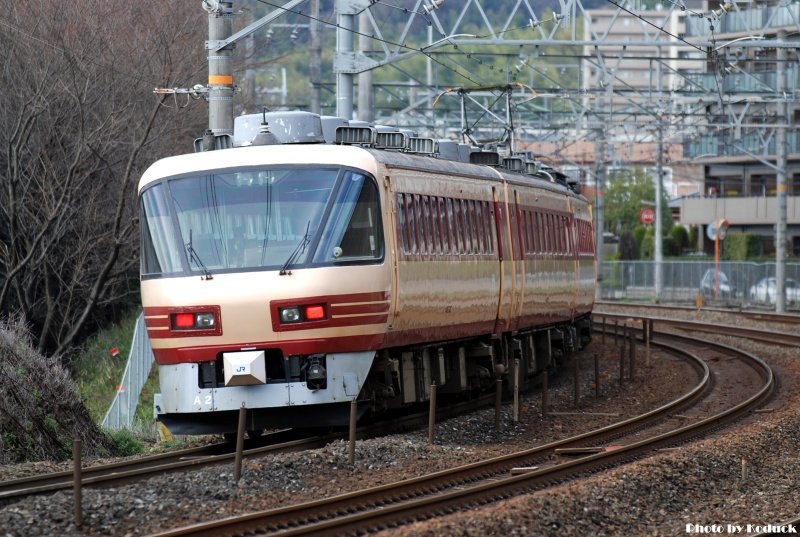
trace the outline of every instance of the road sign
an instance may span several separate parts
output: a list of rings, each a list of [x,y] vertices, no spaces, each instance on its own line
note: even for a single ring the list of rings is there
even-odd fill
[[[640,210],[639,215],[640,222],[645,225],[651,225],[655,220],[655,211],[653,208],[645,207]]]
[[[725,240],[727,229],[730,223],[725,219],[719,219],[710,222],[707,227],[707,235],[710,240],[715,241],[718,239],[721,240]]]

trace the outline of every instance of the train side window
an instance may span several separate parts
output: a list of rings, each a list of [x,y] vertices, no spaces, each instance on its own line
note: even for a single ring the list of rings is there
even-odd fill
[[[459,204],[457,199],[448,199],[448,217],[452,234],[453,246],[453,254],[458,255],[462,250],[462,241],[459,217]]]
[[[450,236],[447,219],[446,208],[446,203],[445,199],[441,197],[437,197],[437,207],[439,222],[439,226],[441,233],[441,245],[443,254],[450,254]]]
[[[544,221],[542,212],[537,212],[536,216],[537,226],[537,233],[539,241],[539,247],[540,245],[539,253],[546,253],[546,236],[544,232]]]
[[[395,197],[396,203],[396,209],[397,219],[400,236],[402,251],[407,254],[410,252],[408,236],[408,229],[406,213],[405,198],[403,193],[396,193]]]
[[[419,217],[420,252],[425,254],[429,252],[430,238],[430,230],[428,220],[428,196],[419,195],[418,199],[420,208]]]
[[[467,200],[462,199],[459,200],[460,212],[460,221],[464,242],[464,248],[462,253],[466,254],[470,254],[472,250],[471,228],[468,217],[467,206]]]
[[[174,273],[182,271],[180,256],[181,251],[175,238],[169,209],[162,184],[157,184],[143,192],[140,205],[141,221],[147,224],[141,226],[141,268],[142,274],[153,274]]]
[[[424,218],[423,196],[415,193],[415,210],[417,227],[418,245],[418,250],[421,255],[427,253],[426,241],[425,237],[426,233]]]
[[[544,227],[545,245],[545,252],[549,254],[549,253],[553,253],[553,240],[551,218],[549,213],[544,213],[543,216]]]
[[[467,200],[467,209],[468,219],[471,231],[472,241],[472,253],[477,254],[481,253],[482,247],[479,234],[478,233],[477,220],[475,212],[475,200]]]
[[[343,183],[321,237],[314,259],[318,262],[365,260],[375,260],[383,257],[383,245],[380,218],[379,195],[375,182],[360,173],[347,172],[342,179]]]
[[[529,229],[529,210],[522,210],[521,213],[522,220],[521,225],[523,244],[523,250],[526,255],[529,255],[531,251],[531,244]]]
[[[530,248],[530,254],[536,254],[535,228],[534,219],[535,215],[534,211],[528,211],[528,233]]]
[[[437,205],[437,196],[430,196],[430,219],[432,234],[432,253],[437,255],[441,253],[441,236],[439,224]]]
[[[405,194],[406,215],[407,219],[409,242],[409,250],[411,254],[416,254],[418,250],[417,230],[416,223],[414,198],[412,194]]]
[[[480,218],[485,239],[485,254],[493,254],[493,247],[491,231],[491,225],[492,221],[489,212],[488,202],[484,201],[478,203],[478,207],[480,212]]]

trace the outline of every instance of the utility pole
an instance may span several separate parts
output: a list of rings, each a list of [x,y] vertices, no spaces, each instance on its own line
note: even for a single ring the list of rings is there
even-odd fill
[[[655,256],[654,276],[655,298],[657,303],[661,298],[663,289],[663,237],[662,210],[663,168],[663,137],[664,109],[662,109],[663,83],[663,77],[661,69],[662,48],[658,46],[658,60],[656,64],[656,69],[658,100],[657,123],[656,127],[657,131],[656,177],[655,192],[655,226],[654,235]]]
[[[595,143],[595,235],[595,240],[597,271],[597,280],[595,300],[600,301],[602,297],[603,236],[604,218],[603,216],[604,206],[603,200],[605,182],[606,164],[605,160],[606,152],[607,135],[605,129],[600,127],[599,138]],[[603,103],[599,103],[601,110]]]
[[[374,122],[374,106],[373,77],[372,70],[366,70],[358,74],[358,119],[370,123]],[[359,16],[359,50],[363,53],[367,53],[372,50],[372,40],[369,34],[370,30],[370,24],[368,11],[364,11]]]
[[[309,68],[311,97],[310,100],[310,111],[317,114],[322,114],[321,101],[321,45],[320,24],[319,20],[320,12],[319,4],[321,0],[311,0],[311,18],[309,21],[310,45],[311,49],[310,54],[310,64]]]
[[[227,146],[233,134],[233,99],[234,89],[232,67],[232,53],[235,43],[229,43],[225,46],[218,49],[219,42],[226,40],[231,36],[233,11],[231,0],[203,0],[202,6],[208,13],[208,38],[205,49],[209,51],[208,58],[208,82],[209,128],[207,134],[213,135],[213,145],[204,149],[219,149]]]
[[[781,313],[785,312],[785,275],[786,253],[787,207],[787,150],[786,143],[788,124],[790,117],[786,92],[786,49],[778,46],[776,59],[777,85],[778,98],[776,102],[777,110],[776,121],[780,123],[776,131],[777,172],[776,181],[777,212],[776,237],[776,312]],[[777,39],[780,43],[785,40],[786,33],[783,29],[777,32]]]
[[[202,0],[202,7],[208,14],[209,37],[205,44],[208,55],[208,84],[204,86],[199,84],[191,88],[156,88],[153,92],[160,95],[173,94],[187,94],[195,98],[205,97],[209,104],[209,127],[202,136],[194,141],[195,151],[206,151],[232,147],[233,133],[233,98],[236,88],[233,83],[232,60],[232,52],[237,41],[246,37],[306,0],[292,0],[232,35],[232,19],[233,15],[232,0]]]
[[[657,118],[657,143],[656,168],[655,203],[655,227],[654,234],[655,251],[654,284],[656,301],[661,300],[663,289],[663,228],[662,219],[663,215],[662,206],[663,176],[663,111],[659,111]]]
[[[355,28],[355,15],[354,6],[349,6],[345,0],[337,0],[336,4],[337,30],[337,39],[336,54],[340,57],[353,55],[354,45],[353,32]],[[352,119],[353,113],[353,92],[354,86],[353,81],[354,75],[352,70],[337,69],[336,106],[336,115],[348,120]]]

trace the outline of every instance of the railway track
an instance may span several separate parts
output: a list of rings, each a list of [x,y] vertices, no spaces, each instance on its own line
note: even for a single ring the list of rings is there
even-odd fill
[[[800,313],[779,313],[755,310],[743,310],[739,308],[704,307],[700,311],[734,315],[738,317],[772,324],[776,323],[794,325],[800,324]],[[642,303],[623,303],[607,301],[597,301],[595,315],[603,315],[604,310],[611,313],[618,309],[627,311],[638,308],[647,309],[649,316],[653,311],[691,314],[698,311],[696,307],[681,305]]]
[[[185,470],[194,467],[226,463],[232,461],[235,455],[230,443],[217,443],[208,445],[172,451],[131,460],[82,468],[82,485],[106,485],[119,484],[144,478],[154,474]],[[0,501],[29,495],[56,491],[73,487],[73,471],[61,471],[0,482]],[[254,440],[247,440],[245,454],[251,457],[277,451],[287,451],[293,449],[305,449],[328,442],[333,438],[326,436],[301,437],[295,430],[279,430]]]
[[[665,325],[688,331],[710,333],[745,338],[762,342],[790,347],[800,347],[800,334],[796,331],[782,331],[773,329],[767,330],[746,327],[739,325],[727,325],[718,323],[710,324],[706,322],[656,317],[649,315],[644,316],[603,311],[599,311],[594,315],[595,323],[604,324],[610,328],[608,320],[626,323],[633,329],[641,331],[641,320],[651,320],[661,326]],[[800,324],[800,317],[793,322]]]
[[[683,397],[649,413],[589,433],[520,452],[396,483],[291,506],[179,528],[155,534],[159,537],[260,534],[291,535],[323,535],[357,533],[427,518],[524,493],[639,458],[659,448],[671,446],[706,434],[749,412],[762,403],[772,392],[774,381],[771,369],[756,356],[722,345],[677,335],[659,333],[656,344],[687,356],[703,371],[697,386]],[[732,384],[741,381],[740,374],[725,373],[733,361],[748,369],[753,378],[751,394],[732,401],[730,393],[723,393]],[[687,425],[670,425],[667,432],[646,431],[679,412],[685,413],[688,405],[701,408]],[[628,443],[588,451],[577,459],[552,458],[561,450],[599,445],[612,439],[619,444],[623,436]],[[729,401],[727,407],[707,416],[723,400]]]
[[[235,458],[234,444],[225,442],[153,455],[136,459],[82,468],[82,486],[114,486],[162,474],[223,464],[232,464]],[[347,438],[349,431],[339,431],[326,434],[319,434],[309,430],[287,429],[273,432],[257,438],[245,440],[244,459],[286,452],[307,450],[321,447],[335,440]],[[74,486],[74,471],[68,470],[0,482],[0,502],[31,495],[70,489]],[[428,412],[417,412],[387,421],[370,424],[357,428],[357,438],[366,438],[421,427],[427,424]],[[436,411],[442,419],[487,406],[494,401],[494,394],[489,394]]]

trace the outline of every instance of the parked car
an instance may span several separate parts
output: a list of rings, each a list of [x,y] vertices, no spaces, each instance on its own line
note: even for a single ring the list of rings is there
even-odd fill
[[[762,279],[750,287],[748,296],[751,300],[761,302],[772,304],[776,303],[776,277],[767,277]],[[787,302],[796,302],[800,300],[800,288],[795,280],[788,278],[785,281],[785,294]]]
[[[717,275],[716,287],[717,285],[717,298],[732,298],[736,296],[736,292],[735,288],[724,272],[713,269],[708,269],[703,276],[700,283],[700,292],[704,297],[715,298],[715,271]]]

